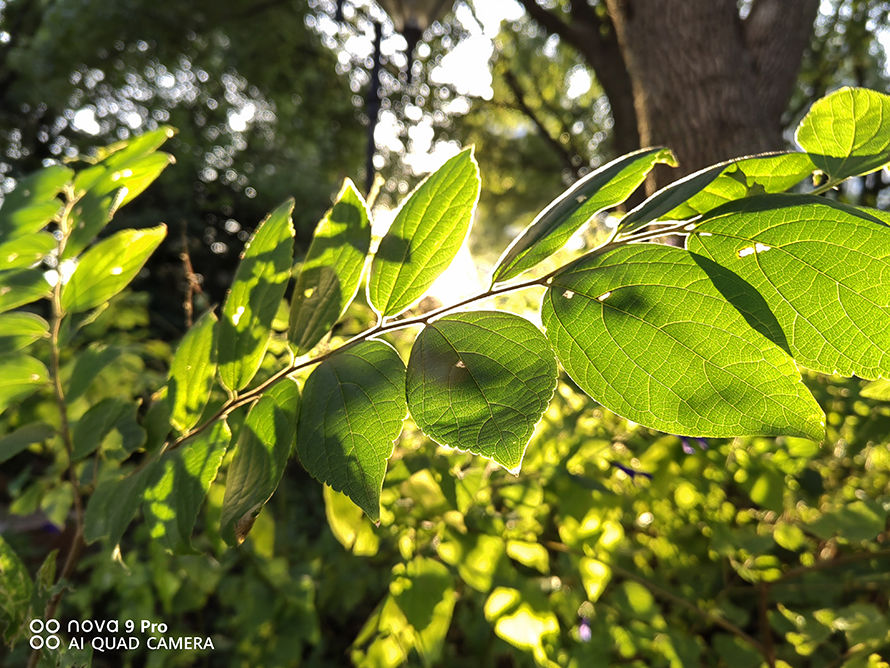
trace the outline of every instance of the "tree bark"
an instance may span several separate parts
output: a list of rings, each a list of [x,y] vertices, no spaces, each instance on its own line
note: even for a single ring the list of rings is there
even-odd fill
[[[670,181],[723,159],[783,148],[781,117],[790,97],[818,5],[818,0],[755,0],[745,21],[739,16],[736,0],[606,0],[633,88],[633,96],[641,146],[667,145],[675,152],[680,164],[679,170],[656,169],[646,184],[649,193]]]

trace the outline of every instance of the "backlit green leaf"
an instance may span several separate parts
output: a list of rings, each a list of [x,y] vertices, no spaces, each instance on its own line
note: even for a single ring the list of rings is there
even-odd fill
[[[57,243],[53,236],[47,232],[38,232],[21,236],[9,241],[0,244],[0,262],[6,270],[30,267],[40,261],[56,247]]]
[[[405,398],[405,368],[397,352],[388,344],[378,340],[369,340],[357,344],[325,360],[310,375],[304,388],[297,434],[297,452],[303,465],[312,476],[348,496],[374,521],[379,520],[379,501],[388,458],[392,455],[394,441],[400,433],[407,410]]]
[[[555,389],[557,373],[556,361],[546,339],[536,327],[526,320],[513,314],[491,311],[480,311],[449,315],[429,323],[415,340],[408,366],[406,387],[408,406],[414,420],[424,433],[439,443],[487,457],[514,473],[518,473],[527,444]]]
[[[542,318],[546,333],[566,371],[583,390],[607,408],[635,422],[670,433],[698,436],[732,436],[745,434],[796,435],[821,440],[824,429],[822,411],[800,381],[798,370],[789,356],[754,328],[713,284],[710,275],[720,276],[724,291],[736,302],[755,305],[749,288],[725,270],[703,258],[677,248],[651,244],[625,246],[586,259],[555,277],[542,302]],[[756,322],[769,311],[752,309],[747,318],[763,331],[772,323]]]
[[[326,334],[341,317],[357,292],[371,237],[369,218],[364,200],[351,181],[346,178],[333,206],[319,222],[297,280],[291,305],[289,337],[297,355],[304,355]]]
[[[152,153],[176,134],[175,128],[168,126],[162,126],[156,129],[134,137],[99,148],[91,158],[100,163],[105,167],[113,170],[124,166],[132,160]]]
[[[382,240],[372,262],[368,290],[369,301],[382,316],[390,316],[401,312],[419,299],[453,260],[468,233],[480,191],[479,170],[471,149],[465,149],[424,180],[402,204],[389,230]]]
[[[4,539],[0,535],[0,593],[0,635],[7,644],[17,635],[20,627],[25,623],[30,606],[33,589],[33,583],[23,562]]]
[[[844,87],[815,102],[797,128],[795,138],[798,144],[810,154],[815,166],[829,176],[832,181],[839,181],[850,176],[866,174],[879,169],[890,162],[890,96],[869,89]]]
[[[182,433],[197,423],[209,399],[216,370],[216,326],[217,318],[210,310],[202,316],[184,336],[177,349],[171,364],[168,386],[168,396],[171,407],[171,424]]]
[[[711,184],[726,168],[728,163],[721,163],[706,168],[673,182],[655,193],[628,213],[619,223],[619,229],[623,232],[627,233],[643,227],[661,218],[674,209],[679,206]]]
[[[104,368],[119,357],[123,351],[122,347],[112,346],[103,346],[99,344],[94,344],[79,351],[77,355],[70,373],[70,377],[64,383],[66,401],[72,402],[84,394]]]
[[[71,231],[62,258],[69,258],[78,254],[90,244],[119,208],[131,201],[151,184],[174,159],[168,154],[161,152],[135,156],[119,166],[113,167],[101,163],[79,173],[75,182],[76,191],[87,190],[83,196],[73,208],[70,217]]]
[[[36,314],[25,312],[0,313],[0,350],[12,352],[22,349],[39,339],[49,337],[49,325],[45,320]]]
[[[42,270],[36,268],[13,271],[0,271],[0,313],[4,312],[25,304],[50,296],[52,289],[46,279]]]
[[[245,539],[261,509],[274,492],[278,485],[295,442],[299,400],[299,390],[293,381],[286,379],[277,384],[252,407],[239,433],[235,453],[227,473],[221,520],[221,535],[231,545],[240,544]]]
[[[32,356],[17,354],[0,355],[0,412],[6,409],[8,405],[30,395],[48,381],[48,371],[42,362]]]
[[[866,384],[862,389],[860,394],[865,397],[881,401],[890,401],[890,379],[882,378]]]
[[[229,390],[238,391],[245,387],[255,375],[263,359],[271,334],[271,326],[289,279],[293,256],[294,231],[291,218],[294,202],[290,199],[272,212],[261,224],[245,248],[231,288],[223,306],[219,332],[219,374],[221,383]]]
[[[773,195],[747,199],[713,211],[700,222],[687,242],[689,250],[706,256],[729,269],[753,286],[762,296],[782,328],[789,352],[800,364],[819,371],[871,378],[890,375],[890,228],[852,208],[838,205],[822,198],[803,195]]]
[[[143,507],[151,537],[162,542],[170,549],[177,552],[192,552],[191,535],[200,509],[211,483],[215,478],[231,438],[231,433],[225,420],[221,419],[174,451],[165,454],[158,464],[157,476],[145,492]]]
[[[600,211],[619,204],[629,197],[640,185],[656,163],[665,163],[676,167],[676,159],[667,148],[648,148],[619,157],[581,179],[548,205],[510,246],[499,261],[493,276],[493,282],[504,281],[520,274],[560,249],[578,229]]]
[[[62,208],[62,201],[56,197],[73,177],[74,173],[71,169],[56,165],[38,171],[20,179],[13,190],[5,196],[0,211],[0,243],[41,230]]]
[[[691,218],[729,202],[760,193],[776,193],[788,190],[810,176],[815,169],[811,158],[807,153],[787,152],[769,155],[755,156],[734,161],[724,168],[721,174],[701,190],[686,201],[665,214],[663,218],[681,220]]]
[[[62,307],[65,311],[72,312],[87,310],[103,303],[122,290],[130,283],[166,235],[166,225],[161,225],[152,228],[123,230],[98,243],[81,257],[72,275],[62,289],[61,298]]]

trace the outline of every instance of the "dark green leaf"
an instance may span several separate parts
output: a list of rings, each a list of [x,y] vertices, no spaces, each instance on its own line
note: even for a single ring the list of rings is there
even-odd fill
[[[49,336],[49,326],[46,320],[35,314],[26,312],[0,313],[0,350],[12,352],[23,349],[35,341]]]
[[[357,292],[371,237],[369,218],[364,200],[351,181],[346,179],[334,204],[317,226],[308,252],[298,277],[291,305],[289,337],[297,355],[306,354],[326,334],[341,317]]]
[[[79,260],[74,272],[62,289],[61,303],[64,310],[70,312],[87,310],[103,303],[122,290],[130,283],[166,235],[166,225],[161,225],[152,228],[123,230],[100,242],[85,253]]]
[[[0,464],[23,451],[29,446],[35,443],[43,442],[55,435],[55,430],[48,424],[41,422],[32,422],[20,427],[14,431],[0,438]]]
[[[201,506],[211,484],[215,478],[231,438],[231,433],[225,420],[217,421],[208,429],[194,437],[177,449],[164,455],[160,461],[157,477],[145,492],[144,510],[151,537],[162,541],[170,549],[177,552],[192,552],[191,535]]]
[[[221,536],[231,545],[240,544],[246,537],[261,509],[274,492],[278,485],[295,442],[299,400],[298,388],[294,382],[284,379],[263,396],[251,409],[239,433],[235,453],[226,476],[226,486],[222,509],[221,524]]]
[[[72,402],[84,394],[102,370],[121,355],[122,349],[116,346],[91,345],[90,347],[80,350],[77,355],[65,389],[65,397],[68,402]]]
[[[216,370],[217,349],[216,318],[212,311],[207,311],[193,326],[182,339],[174,355],[170,370],[168,386],[168,395],[171,407],[171,424],[181,432],[186,431],[197,423],[210,397]]]
[[[272,212],[261,224],[245,248],[231,288],[224,303],[219,329],[219,375],[222,385],[232,391],[239,391],[247,385],[259,369],[271,335],[271,325],[283,297],[292,266],[294,230],[290,219],[294,204],[293,200],[289,200]]]
[[[790,353],[800,364],[819,371],[871,378],[890,375],[890,228],[852,208],[837,205],[822,198],[803,195],[769,195],[742,200],[713,211],[700,222],[687,242],[688,248],[728,268],[752,285],[762,296],[781,327]]]
[[[50,296],[52,289],[44,276],[44,272],[39,269],[25,269],[11,272],[0,271],[0,313],[4,312],[25,304]]]
[[[607,408],[637,423],[671,433],[696,436],[795,435],[820,440],[824,431],[824,417],[818,405],[800,381],[798,370],[789,356],[750,325],[728,299],[753,304],[752,291],[721,267],[681,249],[653,244],[624,246],[587,259],[555,277],[543,300],[542,317],[548,337],[567,372],[582,389]],[[716,289],[710,276],[719,275],[728,298]],[[750,320],[769,312],[763,309],[747,316]]]
[[[372,262],[368,289],[369,301],[383,317],[398,314],[423,296],[439,275],[446,270],[462,245],[471,224],[480,189],[479,170],[471,149],[465,149],[424,180],[402,204],[389,230],[382,240]]]
[[[56,197],[66,184],[70,182],[74,174],[69,168],[57,165],[46,168],[20,179],[14,190],[6,195],[0,208],[0,243],[26,234],[38,232],[61,210],[62,202]]]
[[[34,357],[18,354],[0,356],[0,412],[4,411],[8,405],[28,396],[48,381],[48,372],[44,364]]]
[[[374,521],[379,520],[379,500],[387,463],[407,412],[405,396],[405,368],[398,354],[390,345],[378,340],[369,340],[357,344],[325,360],[310,375],[304,388],[297,434],[297,451],[302,464],[313,477],[350,497]]]
[[[447,632],[450,626],[456,598],[454,587],[454,578],[447,567],[439,561],[426,557],[415,557],[403,567],[397,567],[390,585],[390,593],[410,626],[414,636],[414,645],[423,661],[423,665],[430,666],[438,664],[442,657],[442,651]]]
[[[676,167],[676,159],[667,148],[647,148],[619,157],[581,179],[548,205],[507,249],[502,256],[493,275],[493,282],[505,281],[531,268],[561,248],[578,229],[600,211],[623,202],[638,188],[656,163],[665,163]]]
[[[159,471],[159,461],[155,461],[128,475],[120,475],[101,481],[89,499],[85,512],[84,539],[89,543],[108,537],[110,545],[117,545],[136,512],[146,490]]]
[[[429,323],[415,340],[407,370],[407,401],[412,417],[427,436],[444,445],[468,451],[491,459],[513,473],[518,473],[526,447],[537,423],[545,411],[556,386],[557,374],[556,361],[546,339],[536,327],[523,318],[504,312],[482,311],[449,315]]]
[[[24,235],[0,244],[0,258],[5,270],[17,269],[30,267],[41,261],[48,254],[57,247],[57,242],[49,232],[37,232],[30,234]]]
[[[146,432],[138,425],[136,417],[137,405],[130,401],[109,397],[100,401],[88,409],[75,425],[73,431],[73,451],[72,458],[76,460],[87,456],[96,450],[113,431],[118,433],[120,441],[119,446],[126,455],[145,443]]]
[[[4,539],[0,535],[0,634],[6,643],[10,643],[18,633],[20,628],[26,621],[30,606],[33,589],[33,583],[22,561]]]
[[[809,153],[815,166],[836,182],[851,176],[866,174],[879,169],[890,162],[890,96],[869,89],[844,87],[815,102],[797,128],[795,139],[802,148]]]

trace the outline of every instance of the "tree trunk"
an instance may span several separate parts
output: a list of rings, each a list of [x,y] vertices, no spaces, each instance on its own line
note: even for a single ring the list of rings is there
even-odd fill
[[[723,159],[783,148],[781,117],[789,100],[818,6],[818,0],[755,0],[746,19],[739,17],[736,0],[606,0],[633,88],[634,105],[641,146],[667,145],[674,151],[680,164],[679,170],[657,169],[646,183],[650,193],[670,181]]]

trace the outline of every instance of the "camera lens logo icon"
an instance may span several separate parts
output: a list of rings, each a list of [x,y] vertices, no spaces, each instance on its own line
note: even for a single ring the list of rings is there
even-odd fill
[[[43,649],[45,647],[48,649],[57,649],[61,643],[60,635],[56,635],[60,629],[60,624],[58,620],[54,619],[47,620],[46,622],[40,619],[33,619],[28,626],[31,633],[29,641],[30,647],[35,650]]]

